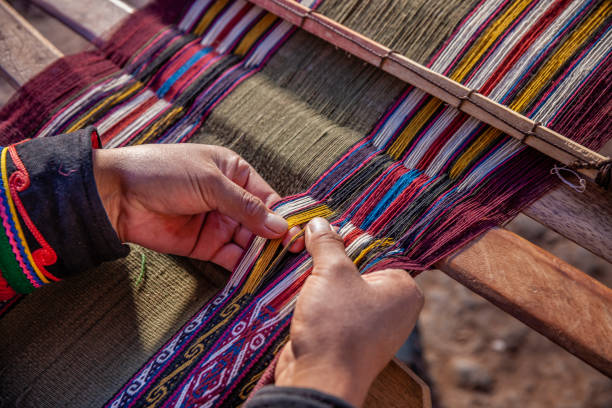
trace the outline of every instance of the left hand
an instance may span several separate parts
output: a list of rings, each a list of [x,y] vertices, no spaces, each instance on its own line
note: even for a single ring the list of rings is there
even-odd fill
[[[148,145],[93,151],[94,173],[99,193],[112,225],[122,241],[135,243],[157,251],[211,261],[229,270],[234,268],[247,246],[253,234],[272,239],[284,237],[286,244],[297,231],[288,234],[287,222],[268,208],[281,198],[247,162],[231,150],[222,147],[197,144],[179,144],[175,145]],[[296,244],[293,249],[298,251],[301,244]]]

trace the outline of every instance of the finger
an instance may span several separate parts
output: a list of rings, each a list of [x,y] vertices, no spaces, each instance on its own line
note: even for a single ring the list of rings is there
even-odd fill
[[[262,199],[250,193],[220,173],[216,179],[215,194],[213,198],[213,205],[216,210],[236,220],[255,234],[268,238],[280,238],[288,231],[288,223],[280,216],[271,211],[264,203]]]
[[[231,180],[250,193],[262,200],[266,206],[270,207],[281,198],[276,192],[259,174],[248,162],[239,156],[234,170],[226,173]]]
[[[399,269],[387,269],[370,273],[363,276],[363,279],[373,288],[382,293],[382,297],[387,299],[386,305],[391,306],[395,303],[401,308],[409,311],[408,316],[413,316],[415,321],[418,314],[423,306],[424,300],[423,292],[415,281],[407,271]]]
[[[351,260],[346,254],[343,240],[332,228],[328,221],[322,218],[316,217],[309,222],[306,228],[306,248],[313,259],[313,274],[345,273],[347,271],[352,274],[358,275],[356,268]]]
[[[295,253],[300,252],[304,249],[305,245],[303,236],[299,238],[292,243],[291,242],[297,234],[298,235],[302,230],[297,226],[293,226],[285,236],[282,242],[283,247],[287,247],[289,245],[289,251]]]
[[[212,262],[230,271],[233,271],[244,252],[244,249],[233,243],[228,243],[230,244],[225,245],[219,249],[216,254],[212,257],[211,262]]]
[[[233,242],[235,243],[244,249],[246,249],[250,242],[253,236],[252,232],[246,228],[242,226],[239,226],[234,234],[233,238]]]
[[[192,258],[204,260],[211,260],[214,255],[228,242],[230,242],[235,234],[236,230],[240,227],[239,223],[230,217],[223,215],[216,211],[210,211],[206,216],[201,225],[200,230],[192,249],[188,256]]]

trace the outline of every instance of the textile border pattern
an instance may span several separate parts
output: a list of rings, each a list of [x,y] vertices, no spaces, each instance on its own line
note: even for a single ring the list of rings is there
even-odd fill
[[[420,272],[491,227],[507,220],[554,185],[548,172],[553,163],[515,140],[409,86],[366,137],[346,152],[306,192],[286,198],[275,207],[293,225],[302,225],[315,216],[326,217],[339,227],[350,255],[362,273],[393,266]],[[133,16],[100,51],[62,59],[25,87],[22,95],[0,112],[2,141],[8,143],[33,135],[41,137],[74,130],[93,124],[97,126],[105,147],[186,141],[201,127],[214,107],[237,86],[259,70],[291,34],[293,27],[243,0],[203,0],[175,3],[163,0]],[[604,0],[482,0],[474,6],[430,59],[429,67],[514,109],[591,148],[600,148],[611,135],[608,105],[612,80],[612,3]],[[234,406],[245,400],[275,352],[284,344],[295,298],[312,265],[307,252],[276,259],[281,243],[255,238],[225,288],[196,314],[109,402],[108,406]],[[52,76],[58,80],[50,89],[34,92]],[[33,108],[39,109],[41,119],[32,117]]]

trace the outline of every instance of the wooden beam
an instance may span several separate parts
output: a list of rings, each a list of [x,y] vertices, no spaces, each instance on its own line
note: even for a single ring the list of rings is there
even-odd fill
[[[0,0],[0,69],[14,86],[20,86],[39,72],[54,60],[62,56],[61,52],[46,39],[4,0]]]
[[[496,228],[487,232],[453,255],[436,264],[437,268],[542,334],[607,375],[612,377],[612,297],[612,290],[575,268],[507,230]]]
[[[543,224],[595,254],[612,263],[612,192],[601,189],[595,186],[590,186],[584,193],[578,193],[562,184],[548,193],[530,206],[523,210],[524,214]]]
[[[108,0],[104,1],[96,0],[62,0],[58,1],[36,0],[29,0],[29,1],[60,21],[87,40],[96,45],[101,45],[105,34],[122,21],[122,19],[134,11],[132,7],[120,0]]]
[[[413,372],[402,362],[395,358],[383,369],[375,380],[369,391],[364,404],[364,408],[431,408],[432,404],[431,399],[431,393],[429,387]]]

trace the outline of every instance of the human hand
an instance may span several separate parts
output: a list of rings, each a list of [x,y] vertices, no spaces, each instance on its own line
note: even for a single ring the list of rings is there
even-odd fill
[[[416,283],[406,271],[393,269],[374,272],[361,276],[355,266],[346,254],[342,238],[332,229],[327,221],[321,218],[314,218],[306,227],[306,247],[313,259],[313,272],[306,280],[298,297],[290,329],[290,339],[281,352],[275,373],[275,385],[312,388],[340,397],[356,406],[362,405],[372,382],[408,337],[414,327],[423,304],[423,296]]]
[[[157,251],[211,261],[229,270],[233,269],[246,248],[253,233],[270,239],[284,237],[286,244],[298,229],[287,235],[287,222],[268,208],[281,198],[247,162],[231,150],[222,147],[197,144],[178,144],[174,145],[148,145],[93,151],[94,173],[99,193],[112,225],[122,241],[135,243]]]

